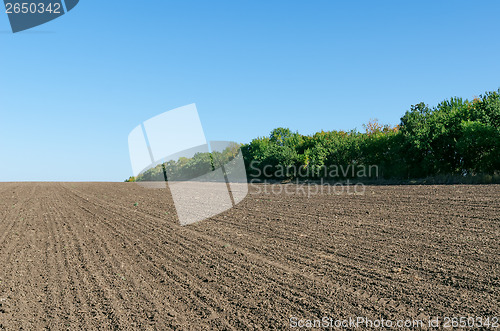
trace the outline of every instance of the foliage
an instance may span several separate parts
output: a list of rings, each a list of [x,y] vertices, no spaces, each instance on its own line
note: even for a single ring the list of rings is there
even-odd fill
[[[240,145],[236,144],[230,144],[221,151],[215,151],[211,153],[206,152],[204,153],[199,152],[194,154],[192,157],[180,157],[174,160],[169,160],[165,162],[161,162],[152,166],[137,176],[136,181],[185,181],[204,176],[206,180],[211,180],[210,174],[212,170],[226,164],[235,158],[240,149]]]
[[[500,148],[499,142],[500,130],[500,100],[498,92],[487,92],[484,96],[476,97],[471,101],[454,98],[442,102],[435,107],[431,109],[421,103],[411,108],[401,119],[402,146],[403,150],[401,155],[406,166],[408,177],[420,177],[441,174],[455,174],[462,175],[482,173],[493,173],[500,170],[499,162]]]
[[[460,175],[493,174],[500,171],[500,90],[475,98],[471,101],[455,98],[445,100],[432,108],[422,102],[414,105],[403,115],[399,124],[395,126],[383,125],[376,120],[371,120],[364,126],[365,132],[349,131],[322,131],[310,136],[304,136],[285,128],[277,128],[271,132],[269,137],[256,138],[242,148],[247,168],[252,164],[249,174],[263,176],[272,172],[277,180],[293,176],[276,170],[280,168],[301,167],[309,169],[306,173],[308,177],[325,176],[322,168],[377,165],[377,177],[398,179],[417,178],[441,175]],[[340,177],[357,177],[351,173],[338,176]],[[267,166],[268,172],[263,173]]]
[[[500,170],[500,90],[489,92],[470,101],[455,97],[444,101],[431,108],[422,102],[414,105],[402,116],[399,124],[395,126],[383,125],[376,120],[371,120],[364,126],[365,132],[351,131],[322,131],[309,136],[302,135],[287,128],[275,128],[268,137],[258,137],[247,144],[230,146],[220,153],[199,153],[190,158],[183,158],[158,165],[140,175],[136,180],[164,180],[165,166],[168,171],[168,177],[182,180],[196,177],[233,158],[241,147],[249,178],[262,177],[277,179],[284,179],[296,177],[326,177],[345,178],[365,176],[392,179],[422,178],[432,176],[467,176],[481,174],[495,177]],[[375,166],[377,170],[375,174],[369,174],[352,171],[330,172],[324,169],[355,167],[357,168]],[[300,174],[295,169],[305,170]]]

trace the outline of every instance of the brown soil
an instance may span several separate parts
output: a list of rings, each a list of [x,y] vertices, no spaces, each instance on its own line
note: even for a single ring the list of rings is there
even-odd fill
[[[361,316],[369,318],[427,318],[431,316],[500,316],[500,185],[450,186],[400,186],[366,187],[365,195],[345,195],[321,194],[312,196],[256,194],[255,190],[238,206],[206,221],[183,227],[177,224],[175,210],[167,190],[149,190],[132,183],[2,183],[0,190],[0,329],[235,329],[281,329],[290,327],[290,318],[315,319],[326,316],[338,319]]]

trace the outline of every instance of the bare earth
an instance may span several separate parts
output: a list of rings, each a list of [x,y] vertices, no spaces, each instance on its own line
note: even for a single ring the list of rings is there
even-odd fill
[[[364,195],[314,195],[309,198],[299,195],[269,195],[252,193],[236,207],[206,221],[183,227],[177,224],[175,209],[167,190],[149,190],[132,183],[1,183],[0,191],[0,329],[14,330],[51,329],[280,329],[290,328],[290,318],[317,319],[325,316],[340,319],[362,316],[374,319],[427,319],[431,316],[447,316],[500,317],[500,185],[450,186],[395,186],[367,187]]]

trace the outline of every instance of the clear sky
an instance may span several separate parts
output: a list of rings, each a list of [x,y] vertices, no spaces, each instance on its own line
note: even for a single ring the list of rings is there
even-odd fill
[[[129,132],[143,121],[168,110],[196,102],[207,140],[229,140],[246,143],[256,136],[268,135],[273,128],[283,126],[308,135],[320,130],[361,128],[371,118],[378,118],[381,122],[395,124],[411,105],[422,101],[431,105],[453,96],[468,98],[500,87],[499,1],[312,1],[295,0],[189,1],[177,0],[113,1],[81,0],[79,5],[66,15],[32,30],[12,34],[3,5],[0,18],[0,181],[58,180],[63,181],[122,181],[132,173],[128,152],[127,139]]]

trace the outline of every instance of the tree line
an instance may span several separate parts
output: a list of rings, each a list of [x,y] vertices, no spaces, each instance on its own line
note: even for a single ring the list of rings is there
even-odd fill
[[[381,124],[376,120],[372,120],[365,125],[363,132],[355,130],[346,131],[338,130],[318,132],[312,135],[303,135],[286,128],[275,128],[269,136],[256,138],[249,143],[240,146],[242,151],[249,179],[257,177],[271,179],[314,178],[336,179],[368,177],[374,179],[409,179],[444,176],[467,177],[486,176],[486,181],[497,180],[500,176],[500,89],[469,100],[455,97],[443,101],[433,107],[420,103],[411,106],[400,119],[400,123],[394,126]],[[191,167],[196,167],[196,159],[207,164],[208,156],[198,155],[190,161],[181,161]],[[137,178],[141,180],[149,176],[147,172]],[[160,169],[156,168],[156,172],[160,177]]]

